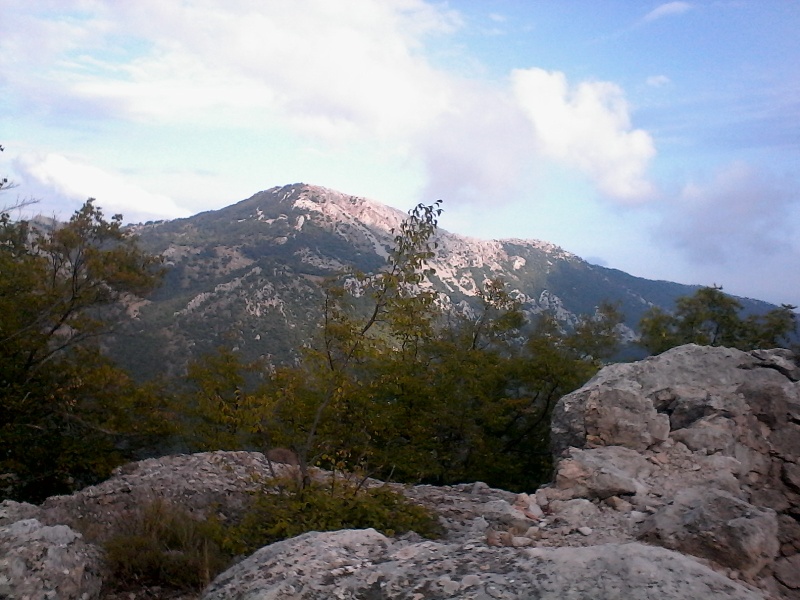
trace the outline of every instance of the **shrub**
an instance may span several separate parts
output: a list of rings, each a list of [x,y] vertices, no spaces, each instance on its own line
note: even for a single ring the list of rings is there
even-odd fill
[[[254,495],[251,507],[236,524],[225,527],[216,519],[198,520],[187,511],[164,500],[157,500],[120,520],[115,531],[104,543],[110,586],[115,589],[149,586],[185,590],[199,590],[207,585],[230,564],[234,556],[248,554],[265,545],[312,531],[371,528],[391,536],[413,531],[430,538],[439,536],[441,529],[435,516],[388,487],[364,488],[348,479],[334,478],[324,484],[315,482],[304,486],[295,479],[267,480]]]
[[[123,588],[137,586],[159,586],[175,589],[200,590],[230,564],[231,556],[222,551],[223,529],[216,520],[198,520],[186,510],[162,500],[156,500],[120,521],[114,534],[105,542],[106,562],[111,575],[110,582],[113,588]]]
[[[276,489],[274,480],[268,483],[254,496],[253,505],[237,525],[228,530],[226,537],[226,548],[234,554],[249,553],[265,545],[312,531],[373,528],[390,537],[412,531],[430,539],[441,535],[441,528],[436,517],[424,507],[417,505],[385,485],[374,488],[363,488],[349,480],[335,480],[325,483],[313,482],[304,486],[293,480],[282,480]]]

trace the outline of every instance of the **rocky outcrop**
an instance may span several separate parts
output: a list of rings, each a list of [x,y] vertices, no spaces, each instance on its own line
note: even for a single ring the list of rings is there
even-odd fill
[[[0,527],[0,598],[12,600],[43,600],[53,598],[61,600],[92,600],[99,598],[102,584],[101,574],[102,568],[100,552],[97,548],[83,540],[81,535],[65,525],[46,526],[36,519],[26,518]]]
[[[636,543],[602,545],[580,548],[491,548],[478,540],[450,542],[394,540],[369,530],[310,533],[263,548],[222,575],[206,590],[202,600],[223,600],[239,597],[257,599],[280,598],[331,599],[383,598],[424,599],[524,599],[561,600],[567,598],[624,599],[719,598],[754,600],[760,596],[678,553]]]
[[[784,351],[751,352],[686,346],[640,362],[606,367],[586,386],[560,400],[554,415],[553,442],[558,453],[553,483],[524,495],[493,489],[480,482],[453,486],[398,486],[409,498],[436,511],[447,534],[441,540],[424,540],[412,534],[392,540],[372,530],[311,533],[265,547],[219,576],[201,597],[206,600],[229,598],[484,598],[800,598],[800,497],[798,457],[800,446],[800,371],[793,355]],[[223,520],[238,516],[257,481],[273,473],[261,453],[214,452],[146,460],[119,468],[110,480],[72,495],[48,499],[41,507],[7,502],[0,506],[0,583],[0,598],[39,586],[29,597],[95,597],[96,552],[74,530],[89,525],[97,539],[142,503],[161,497],[180,504],[202,518],[212,511]],[[44,575],[45,563],[60,552],[60,559],[49,566],[69,564],[70,579],[61,583]],[[271,469],[291,474],[291,465],[276,464]]]
[[[554,411],[553,444],[558,457],[555,485],[540,491],[549,499],[582,498],[604,502],[640,518],[635,538],[708,560],[733,575],[756,583],[775,596],[800,599],[796,568],[800,543],[800,487],[797,476],[800,469],[800,369],[793,354],[785,350],[742,352],[737,350],[687,345],[639,362],[608,366],[582,388],[560,400]]]

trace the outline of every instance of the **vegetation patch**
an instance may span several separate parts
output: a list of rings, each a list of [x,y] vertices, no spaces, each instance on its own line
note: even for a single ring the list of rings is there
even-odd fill
[[[435,538],[443,533],[435,515],[425,508],[412,502],[400,493],[386,486],[366,488],[349,479],[333,478],[326,483],[314,482],[304,485],[293,479],[280,480],[276,487],[274,481],[266,482],[263,489],[254,496],[253,505],[240,522],[227,531],[225,546],[231,553],[248,554],[265,545],[313,531],[326,531],[373,528],[388,536],[400,535],[412,531],[424,537]]]
[[[296,479],[267,479],[253,496],[250,508],[238,522],[226,526],[217,518],[199,518],[180,506],[162,499],[158,499],[119,519],[112,534],[103,543],[109,575],[106,585],[113,590],[128,590],[153,586],[173,590],[201,590],[229,566],[236,556],[247,555],[266,545],[313,531],[373,528],[391,537],[413,531],[429,539],[441,535],[442,529],[433,513],[386,486],[368,488],[338,474],[324,483],[314,482],[305,485]]]
[[[160,586],[174,589],[199,590],[209,584],[213,578],[230,564],[232,556],[223,549],[224,535],[222,526],[215,520],[199,520],[183,508],[162,500],[157,500],[119,521],[116,531],[105,543],[106,561],[110,574],[109,584],[112,588],[121,589],[143,586]]]

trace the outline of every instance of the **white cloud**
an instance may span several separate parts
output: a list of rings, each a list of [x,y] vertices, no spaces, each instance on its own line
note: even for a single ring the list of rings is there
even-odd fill
[[[97,167],[56,154],[38,155],[27,154],[19,157],[14,164],[26,189],[34,190],[33,196],[42,198],[46,203],[42,206],[54,210],[53,200],[65,199],[73,208],[92,196],[107,214],[122,213],[127,222],[156,218],[171,218],[188,216],[191,212],[179,206],[170,197],[151,193],[131,182],[124,176],[107,172]],[[68,216],[59,213],[60,219]]]
[[[195,2],[71,0],[34,3],[12,0],[21,27],[0,24],[0,69],[19,106],[48,116],[54,121],[100,126],[109,118],[161,126],[192,126],[235,135],[236,130],[305,137],[328,150],[362,145],[418,164],[429,180],[418,188],[427,194],[471,201],[495,200],[513,191],[543,156],[580,170],[607,195],[626,202],[642,200],[652,191],[644,173],[655,151],[648,133],[632,128],[623,91],[611,82],[587,82],[569,87],[563,74],[534,69],[513,72],[512,89],[465,81],[434,67],[425,57],[429,37],[448,35],[462,26],[459,15],[442,4],[429,4],[422,0],[286,0],[199,0]],[[48,37],[41,55],[31,49],[29,40]]]
[[[454,95],[457,100],[415,144],[423,158],[427,179],[423,194],[425,198],[445,198],[449,201],[483,204],[504,202],[529,182],[531,173],[535,171],[537,150],[531,132],[530,125],[506,90],[496,90],[473,84],[462,84]]]
[[[420,53],[424,36],[451,31],[459,25],[455,13],[417,0],[339,0],[278,0],[268,3],[241,0],[177,3],[160,0],[138,0],[134,2],[63,2],[57,14],[19,10],[24,17],[20,28],[4,27],[3,55],[15,58],[0,64],[14,84],[28,85],[28,100],[39,107],[47,96],[62,104],[77,100],[111,116],[161,121],[204,119],[253,127],[261,122],[290,121],[296,127],[315,134],[345,137],[367,129],[371,134],[390,135],[424,126],[448,103],[446,83]],[[31,49],[30,39],[48,39],[46,51],[39,55]]]
[[[644,22],[651,22],[666,17],[674,15],[678,15],[686,12],[693,7],[690,3],[682,1],[674,1],[659,5],[648,13],[642,20]]]
[[[790,250],[792,246],[792,214],[800,203],[800,197],[773,175],[756,169],[742,162],[735,162],[717,173],[711,181],[688,183],[671,205],[665,208],[665,214],[659,230],[664,240],[682,250],[689,258],[698,263],[735,263],[743,260],[758,261],[765,257]]]
[[[563,73],[532,68],[512,71],[512,88],[521,108],[533,124],[536,138],[543,154],[580,169],[607,195],[624,202],[637,202],[648,198],[654,191],[646,176],[647,166],[656,153],[652,138],[646,131],[632,128],[628,106],[621,88],[610,82],[583,82],[571,87]]]

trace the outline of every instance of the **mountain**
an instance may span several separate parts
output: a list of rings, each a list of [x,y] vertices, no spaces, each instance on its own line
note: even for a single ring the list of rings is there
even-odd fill
[[[164,285],[149,299],[130,306],[132,321],[115,335],[110,344],[111,354],[140,377],[179,372],[189,358],[224,344],[238,348],[246,358],[264,357],[276,363],[293,359],[298,348],[312,340],[320,319],[323,300],[322,285],[328,276],[351,267],[368,273],[382,267],[394,240],[392,232],[407,214],[374,201],[303,183],[268,189],[236,204],[183,219],[153,222],[132,226],[144,249],[164,255],[167,270]],[[521,301],[528,316],[551,310],[567,327],[583,314],[592,314],[602,301],[618,302],[625,315],[627,339],[635,338],[634,330],[643,312],[653,305],[671,308],[677,297],[693,293],[696,287],[635,277],[621,271],[594,265],[552,244],[532,239],[479,240],[441,230],[437,232],[438,249],[430,265],[437,270],[432,283],[456,305],[469,306],[486,280],[500,276]],[[771,307],[766,303],[744,300],[745,309],[764,311]]]

